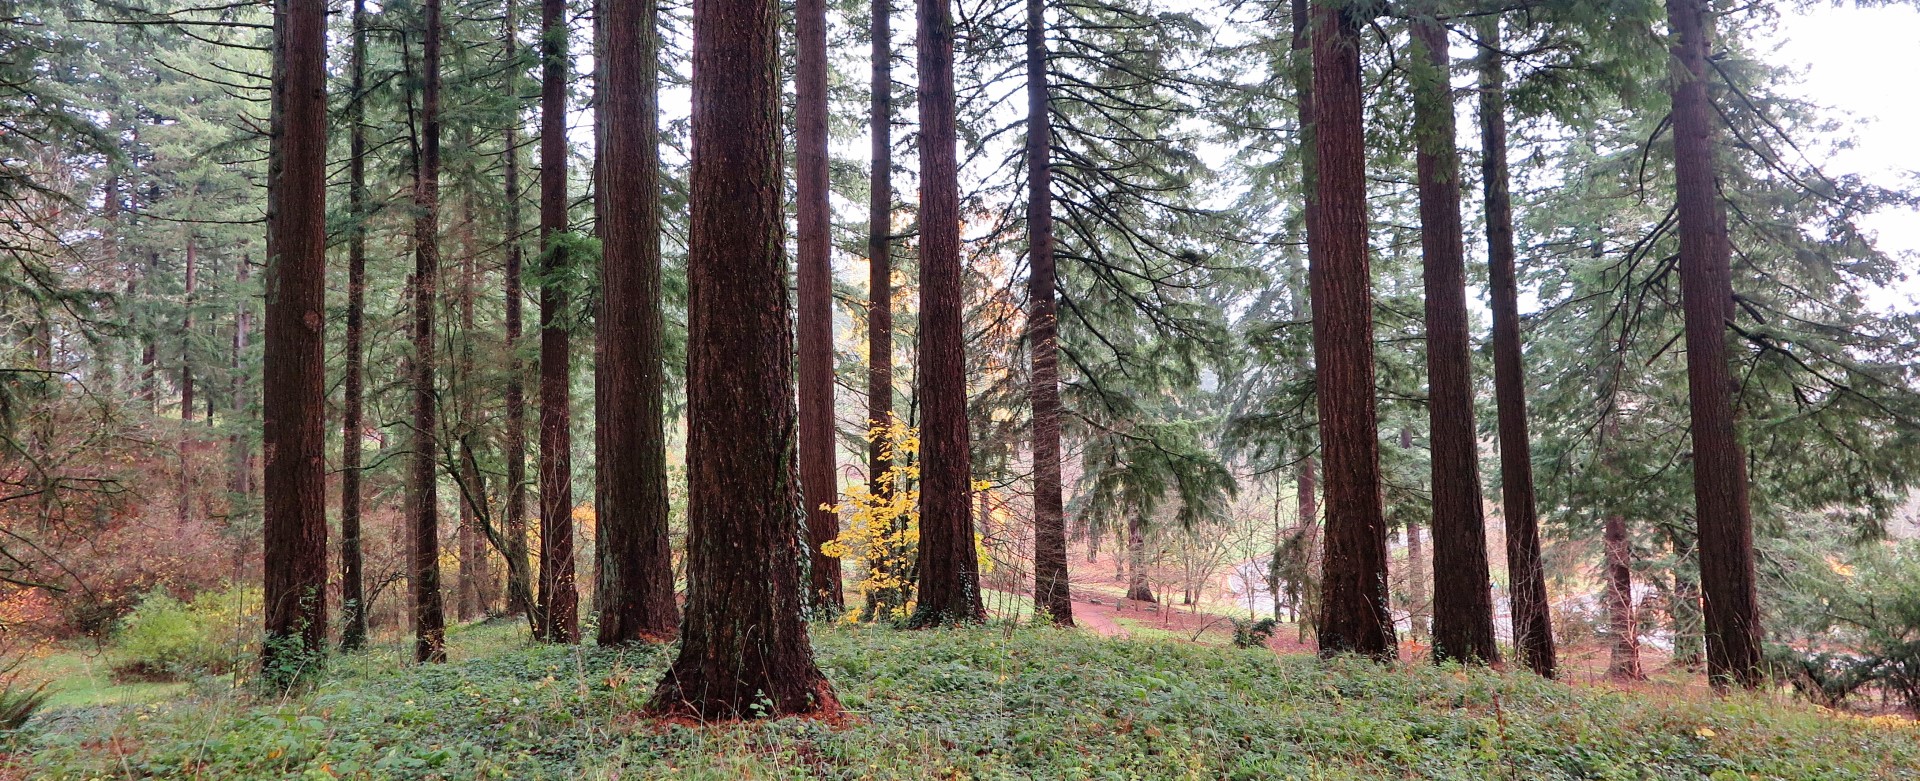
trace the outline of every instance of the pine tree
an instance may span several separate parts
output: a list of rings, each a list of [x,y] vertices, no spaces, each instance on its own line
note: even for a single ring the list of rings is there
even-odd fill
[[[1033,418],[1032,445],[1034,469],[1034,611],[1048,615],[1055,625],[1073,626],[1061,477],[1061,415],[1059,381],[1051,173],[1051,126],[1044,0],[1027,0],[1026,45],[1028,112],[1027,125],[1029,289],[1028,346],[1030,350]]]
[[[838,516],[829,507],[838,504],[833,389],[834,383],[831,242],[828,166],[827,22],[825,0],[798,0],[795,6],[797,71],[795,92],[796,148],[799,421],[799,462],[808,532],[809,600],[829,612],[841,609],[843,601],[839,559],[823,554],[822,546],[838,537]]]
[[[348,297],[342,431],[341,520],[341,557],[343,626],[342,648],[353,651],[364,646],[368,632],[362,536],[362,447],[364,436],[365,299],[367,283],[367,145],[365,116],[368,31],[369,26],[364,0],[353,0],[351,20],[350,91],[347,120],[349,135],[348,232]]]
[[[439,564],[438,449],[438,412],[435,389],[438,335],[435,324],[440,272],[439,265],[441,42],[444,33],[441,0],[424,0],[422,14],[420,134],[415,165],[413,237],[415,260],[412,289],[412,391],[413,395],[408,514],[416,662],[445,662],[445,623]]]

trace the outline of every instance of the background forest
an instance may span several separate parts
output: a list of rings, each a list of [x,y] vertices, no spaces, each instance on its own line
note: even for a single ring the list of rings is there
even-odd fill
[[[1008,629],[1008,654],[1134,654],[1169,677],[1214,663],[1192,644],[1459,662],[1656,691],[1743,688],[1869,714],[1920,712],[1920,315],[1899,304],[1914,258],[1881,249],[1867,221],[1920,208],[1920,192],[1825,169],[1856,129],[1768,54],[1785,6],[1674,0],[1176,2],[1172,0],[885,1],[383,0],[249,2],[0,0],[0,604],[0,727],[24,724],[36,708],[320,685],[406,645],[416,662],[475,661],[492,698],[567,665],[645,679],[566,706],[587,722],[645,708],[706,719],[877,707],[876,665],[911,678],[973,652],[964,640],[860,628],[1053,623],[1150,644],[1148,653]],[[367,701],[441,696],[430,678],[382,679]],[[1564,696],[1519,674],[1475,680],[1515,698]],[[1643,714],[1581,699],[1587,718],[1630,734]],[[1289,660],[1283,670],[1364,681],[1383,672]],[[586,642],[639,655],[573,657],[543,646]],[[761,674],[713,673],[718,660],[765,662]],[[1232,692],[1271,684],[1214,669]],[[1199,751],[1224,776],[1245,757]]]

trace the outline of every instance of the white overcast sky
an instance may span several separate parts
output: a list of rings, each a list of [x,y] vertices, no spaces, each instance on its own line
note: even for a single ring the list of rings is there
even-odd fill
[[[1854,119],[1855,146],[1835,152],[1827,168],[1834,173],[1858,173],[1882,185],[1915,185],[1920,166],[1920,70],[1913,57],[1920,52],[1920,8],[1909,6],[1861,8],[1822,5],[1785,13],[1772,35],[1773,61],[1804,69],[1799,93]],[[1866,220],[1866,226],[1878,235],[1882,249],[1906,255],[1914,264],[1920,264],[1920,209],[1886,210]],[[1920,278],[1909,280],[1902,294],[1884,303],[1912,310],[1920,296]]]

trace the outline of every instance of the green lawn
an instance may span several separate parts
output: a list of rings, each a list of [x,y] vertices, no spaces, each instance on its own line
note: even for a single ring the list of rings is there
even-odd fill
[[[426,668],[399,667],[392,649],[340,660],[317,691],[289,701],[257,700],[203,685],[171,701],[77,711],[56,708],[17,735],[0,740],[0,778],[399,779],[766,779],[770,778],[1135,779],[1896,779],[1920,777],[1920,733],[1905,721],[1846,717],[1759,697],[1693,698],[1666,693],[1639,695],[1563,686],[1516,674],[1334,661],[1150,639],[1108,640],[1083,632],[994,626],[974,630],[911,632],[851,626],[816,629],[817,652],[854,720],[840,724],[798,719],[700,727],[660,723],[635,715],[668,657],[664,648],[627,652],[526,646],[518,626],[499,624],[454,633],[454,663]]]

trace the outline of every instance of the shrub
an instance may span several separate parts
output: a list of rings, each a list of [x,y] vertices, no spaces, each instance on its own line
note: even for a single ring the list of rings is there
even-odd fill
[[[181,680],[201,675],[216,675],[230,672],[253,655],[257,642],[259,591],[235,586],[221,591],[202,592],[187,604],[162,591],[149,592],[121,623],[113,644],[113,668],[115,676],[124,680]]]
[[[1241,649],[1264,647],[1275,633],[1278,625],[1274,618],[1266,618],[1255,621],[1230,618],[1233,626],[1232,645]]]
[[[46,684],[30,685],[21,679],[18,674],[0,677],[0,732],[20,728],[49,698]]]

